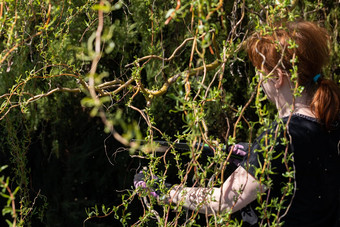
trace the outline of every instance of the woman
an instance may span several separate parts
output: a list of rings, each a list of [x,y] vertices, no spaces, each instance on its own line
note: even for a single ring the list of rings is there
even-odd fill
[[[203,213],[213,214],[217,212],[235,212],[251,204],[256,207],[260,205],[254,200],[261,194],[260,203],[266,202],[280,208],[273,210],[269,206],[263,209],[258,220],[253,215],[249,222],[253,224],[262,224],[275,225],[282,222],[286,226],[340,226],[340,108],[340,89],[333,81],[326,79],[321,72],[328,60],[329,54],[328,43],[329,37],[324,29],[311,22],[299,21],[285,23],[275,27],[272,33],[263,34],[259,31],[247,40],[247,49],[250,60],[260,74],[262,88],[268,97],[276,106],[279,116],[279,120],[257,138],[250,149],[250,153],[236,170],[223,184],[220,188],[174,187],[169,191],[169,202],[174,203],[181,203],[189,209],[197,209]],[[303,87],[303,92],[297,92],[295,84]]]

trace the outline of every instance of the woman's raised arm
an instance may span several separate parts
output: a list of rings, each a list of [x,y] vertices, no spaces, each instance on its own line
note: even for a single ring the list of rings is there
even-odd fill
[[[170,192],[170,202],[178,204],[183,204],[184,207],[193,210],[198,209],[200,213],[204,213],[213,214],[217,212],[226,211],[224,210],[235,212],[239,210],[257,198],[257,193],[265,190],[263,185],[262,185],[240,165],[228,178],[221,187],[217,188],[187,187],[182,188],[178,187],[174,187]]]

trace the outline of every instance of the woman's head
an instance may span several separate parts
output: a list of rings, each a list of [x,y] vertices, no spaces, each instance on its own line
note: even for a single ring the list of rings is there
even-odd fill
[[[320,73],[323,66],[327,63],[329,56],[329,50],[328,45],[329,37],[325,29],[322,28],[313,23],[304,21],[299,21],[295,22],[288,22],[276,25],[271,34],[256,33],[248,39],[247,46],[250,59],[256,68],[263,71],[268,72],[272,71],[276,67],[289,73],[293,66],[292,59],[296,59],[298,61],[294,64],[298,66],[298,82],[300,86],[305,86],[312,81],[314,76]]]
[[[326,30],[311,22],[303,21],[296,21],[294,22],[286,22],[275,25],[272,32],[268,33],[260,32],[255,33],[247,40],[247,49],[249,57],[254,66],[259,70],[266,73],[273,72],[275,76],[278,70],[283,71],[289,76],[293,69],[293,65],[297,67],[297,79],[298,85],[303,86],[305,91],[310,97],[310,106],[317,118],[329,128],[331,123],[338,118],[340,112],[339,108],[340,104],[340,91],[338,86],[332,81],[326,80],[323,76],[315,81],[316,75],[321,74],[322,69],[329,60],[329,50],[328,46],[329,40],[329,36]]]

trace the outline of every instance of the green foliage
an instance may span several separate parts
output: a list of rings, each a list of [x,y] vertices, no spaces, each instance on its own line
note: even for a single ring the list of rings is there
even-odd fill
[[[17,187],[12,191],[10,187],[10,181],[9,177],[1,176],[0,179],[0,186],[1,190],[0,195],[3,199],[7,200],[6,204],[2,209],[2,216],[6,218],[6,223],[10,226],[23,226],[23,221],[21,218],[20,222],[17,222],[18,211],[16,207],[15,206],[15,198],[17,194],[20,189],[21,188]],[[9,166],[1,166],[0,171],[1,172]],[[11,219],[7,219],[10,215]]]
[[[139,165],[146,165],[153,174],[160,176],[162,180],[189,186],[219,186],[233,169],[232,165],[226,165],[227,154],[220,151],[224,144],[232,145],[240,141],[251,141],[277,118],[274,107],[268,102],[259,85],[259,77],[247,59],[244,49],[245,39],[255,30],[272,33],[270,25],[279,20],[301,18],[319,22],[329,30],[332,38],[330,63],[324,73],[336,81],[340,81],[339,63],[339,2],[323,0],[259,0],[209,1],[205,0],[189,1],[112,0],[12,1],[7,0],[0,3],[0,95],[1,145],[5,159],[1,165],[9,165],[12,177],[5,180],[2,189],[7,185],[15,185],[16,204],[20,203],[24,218],[16,216],[17,224],[30,225],[37,219],[47,224],[55,223],[58,215],[52,214],[59,210],[72,210],[72,215],[85,225],[96,223],[95,219],[113,219],[123,225],[156,225],[154,219],[161,225],[222,225],[241,226],[242,222],[228,213],[219,213],[211,217],[199,214],[195,210],[188,215],[180,205],[176,209],[176,215],[171,214],[169,205],[158,206],[156,201],[147,198],[139,202],[136,191],[131,190],[131,178]],[[40,195],[30,187],[52,176],[61,179],[67,189],[73,189],[74,179],[80,178],[95,181],[98,185],[108,187],[111,172],[93,174],[104,164],[98,161],[98,166],[91,166],[87,158],[94,154],[103,156],[105,163],[112,163],[113,156],[119,160],[111,166],[118,184],[112,187],[119,191],[116,198],[109,202],[104,200],[79,201],[79,209],[65,188],[53,200],[52,193],[57,193],[52,186]],[[200,142],[218,145],[214,157],[204,158],[201,151],[193,146],[190,152],[184,153],[171,147],[164,153],[156,153],[152,142],[159,139],[169,141],[185,141],[190,145]],[[282,198],[273,199],[266,204],[259,195],[260,206],[257,210],[274,225],[284,208]],[[263,149],[269,167],[258,171],[267,186],[271,185],[270,177],[276,172],[270,166],[270,160],[283,157],[271,150],[272,143]],[[103,147],[104,137],[97,137],[97,127],[115,139],[113,153],[109,155],[105,142],[100,155],[88,147]],[[288,183],[283,186],[282,196],[289,196],[293,190],[293,170],[289,169],[285,174]],[[38,159],[49,167],[46,173],[33,165]],[[13,211],[6,203],[4,215],[13,215]],[[128,148],[120,153],[118,142]],[[10,201],[8,190],[3,190],[3,195]],[[139,141],[145,139],[150,143],[142,146]],[[295,91],[297,97],[303,88],[297,87]],[[292,76],[296,76],[297,69],[293,67]],[[284,147],[288,142],[284,140],[280,144]],[[65,196],[67,202],[58,203]],[[290,48],[295,48],[295,44],[291,43]],[[56,168],[60,173],[53,173]]]

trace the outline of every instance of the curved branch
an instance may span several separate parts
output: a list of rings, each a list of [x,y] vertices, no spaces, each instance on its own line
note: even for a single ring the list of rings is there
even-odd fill
[[[28,103],[35,101],[40,98],[48,96],[56,92],[66,92],[77,93],[81,92],[81,89],[79,88],[73,88],[75,89],[69,88],[65,88],[59,87],[54,89],[53,89],[50,91],[44,94],[37,95],[31,98],[26,101]]]
[[[160,57],[162,56],[154,55],[150,55],[142,57],[143,58],[136,59],[136,61],[132,63],[125,65],[125,67],[129,67],[133,65],[137,62],[137,63],[143,61],[150,59],[156,59],[167,62],[172,60],[175,56],[178,51],[183,47],[184,47],[187,42],[194,40],[198,38],[202,38],[203,37],[208,33],[206,32],[201,35],[202,36],[196,37],[191,37],[184,40],[174,51],[171,55],[170,57],[166,58]],[[208,32],[209,33],[216,31],[213,29]]]
[[[154,96],[160,96],[166,93],[169,87],[182,75],[192,76],[204,70],[209,71],[217,68],[220,64],[219,60],[218,59],[213,62],[213,63],[203,66],[177,74],[168,79],[159,90],[150,90],[145,88],[145,90],[149,95]]]

